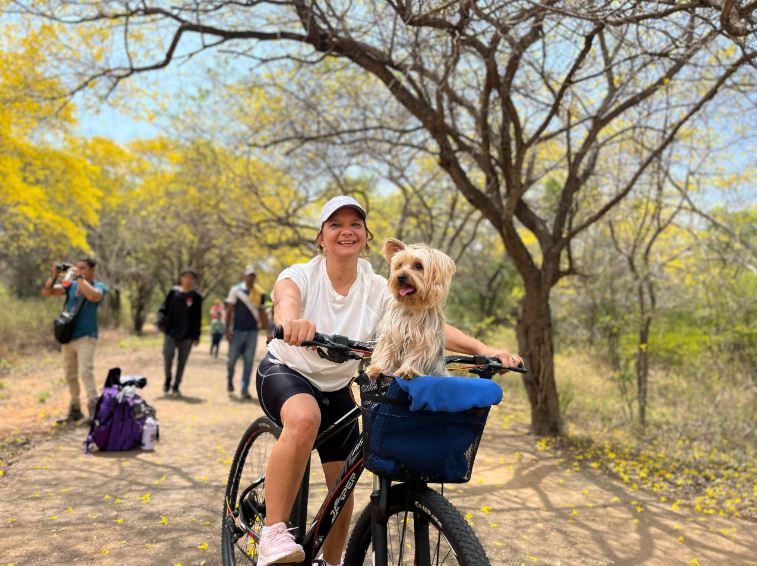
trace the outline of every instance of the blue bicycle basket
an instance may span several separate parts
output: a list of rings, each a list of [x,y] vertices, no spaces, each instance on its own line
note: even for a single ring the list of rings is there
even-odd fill
[[[383,377],[376,381],[364,377],[359,380],[363,426],[365,467],[375,473],[397,481],[419,481],[431,483],[464,483],[470,480],[476,454],[488,416],[489,408],[479,408],[461,412],[411,411],[409,397],[391,377]],[[439,386],[444,387],[444,378],[439,378]]]

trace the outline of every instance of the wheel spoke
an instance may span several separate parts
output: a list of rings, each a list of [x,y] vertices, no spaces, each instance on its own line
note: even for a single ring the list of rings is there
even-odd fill
[[[387,563],[391,566],[439,566],[488,563],[484,549],[460,512],[440,494],[428,488],[417,488],[401,484],[392,487],[388,512],[387,529]],[[345,563],[366,566],[373,566],[372,519],[371,507],[367,506],[361,514],[356,523],[347,548]]]
[[[403,566],[407,565],[418,566],[438,566],[458,563],[452,547],[443,534],[422,515],[404,510],[391,516],[387,523],[387,560],[389,565]],[[372,553],[372,548],[368,555]]]
[[[264,419],[259,419],[248,428],[241,441],[232,463],[224,504],[224,527],[222,532],[223,564],[227,566],[233,566],[237,564],[255,564],[257,560],[257,547],[260,532],[265,520],[265,472],[270,452],[278,436],[277,429]]]
[[[249,549],[237,543],[235,545],[241,552],[241,556],[243,556],[248,562],[253,564],[256,562],[254,558],[254,553],[251,553]]]
[[[400,530],[401,530],[399,546],[398,564],[402,564],[402,560],[404,552],[405,546],[406,534],[408,521],[407,519],[409,511],[405,510],[402,520],[400,523]]]

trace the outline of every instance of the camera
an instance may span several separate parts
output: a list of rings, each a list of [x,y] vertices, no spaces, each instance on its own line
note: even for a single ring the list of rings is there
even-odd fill
[[[61,262],[61,263],[56,264],[56,269],[58,273],[64,272],[69,270],[73,265],[73,264],[65,262]]]

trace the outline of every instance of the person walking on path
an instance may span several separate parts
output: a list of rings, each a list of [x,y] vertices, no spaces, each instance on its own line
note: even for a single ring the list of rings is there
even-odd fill
[[[210,309],[210,318],[211,322],[217,320],[225,320],[225,308],[223,302],[220,300],[216,299]]]
[[[171,288],[164,301],[165,307],[165,334],[163,351],[165,370],[164,394],[172,393],[176,397],[181,397],[180,387],[185,367],[191,351],[192,346],[198,346],[201,333],[202,307],[203,296],[194,289],[198,273],[192,268],[186,267],[180,272],[180,286]],[[178,350],[175,376],[172,381],[173,358]]]
[[[265,297],[255,285],[256,275],[256,270],[254,266],[247,266],[244,271],[242,282],[231,287],[226,301],[226,329],[225,334],[230,343],[229,347],[227,373],[227,391],[231,394],[234,390],[233,380],[236,363],[241,354],[243,358],[243,372],[241,382],[241,398],[247,400],[252,398],[249,392],[249,388],[259,329],[268,330],[268,319],[263,305]]]
[[[93,419],[98,395],[94,373],[94,358],[98,337],[97,309],[108,289],[103,282],[95,279],[96,261],[90,257],[81,258],[68,271],[70,275],[63,281],[69,285],[56,282],[61,271],[55,263],[52,268],[52,277],[45,282],[41,293],[44,297],[66,295],[65,310],[73,311],[78,300],[83,302],[74,320],[72,337],[70,341],[62,346],[65,377],[69,389],[70,399],[68,416],[62,421],[69,422],[81,420],[84,416],[81,410],[79,378],[84,386],[88,403],[88,420]]]
[[[210,310],[210,314],[211,326],[210,325],[211,340],[210,355],[218,359],[220,344],[223,338],[225,329],[225,310],[223,304],[220,300],[216,300]]]

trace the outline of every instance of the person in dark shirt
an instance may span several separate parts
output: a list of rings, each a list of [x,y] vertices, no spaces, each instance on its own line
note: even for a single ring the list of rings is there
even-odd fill
[[[187,267],[182,270],[180,276],[180,286],[171,289],[165,299],[165,334],[163,351],[165,370],[164,394],[172,393],[176,397],[182,396],[179,389],[184,371],[192,346],[198,346],[201,333],[202,305],[203,296],[194,289],[198,273],[192,268]],[[173,358],[178,350],[175,376],[172,381]]]
[[[232,287],[226,300],[226,337],[229,342],[229,347],[227,371],[227,391],[231,394],[234,390],[233,381],[235,365],[239,357],[243,356],[243,370],[241,382],[241,399],[250,401],[249,385],[256,348],[259,328],[268,331],[268,323],[267,316],[263,307],[264,297],[261,290],[255,285],[256,277],[256,268],[251,265],[245,268],[242,282]]]

